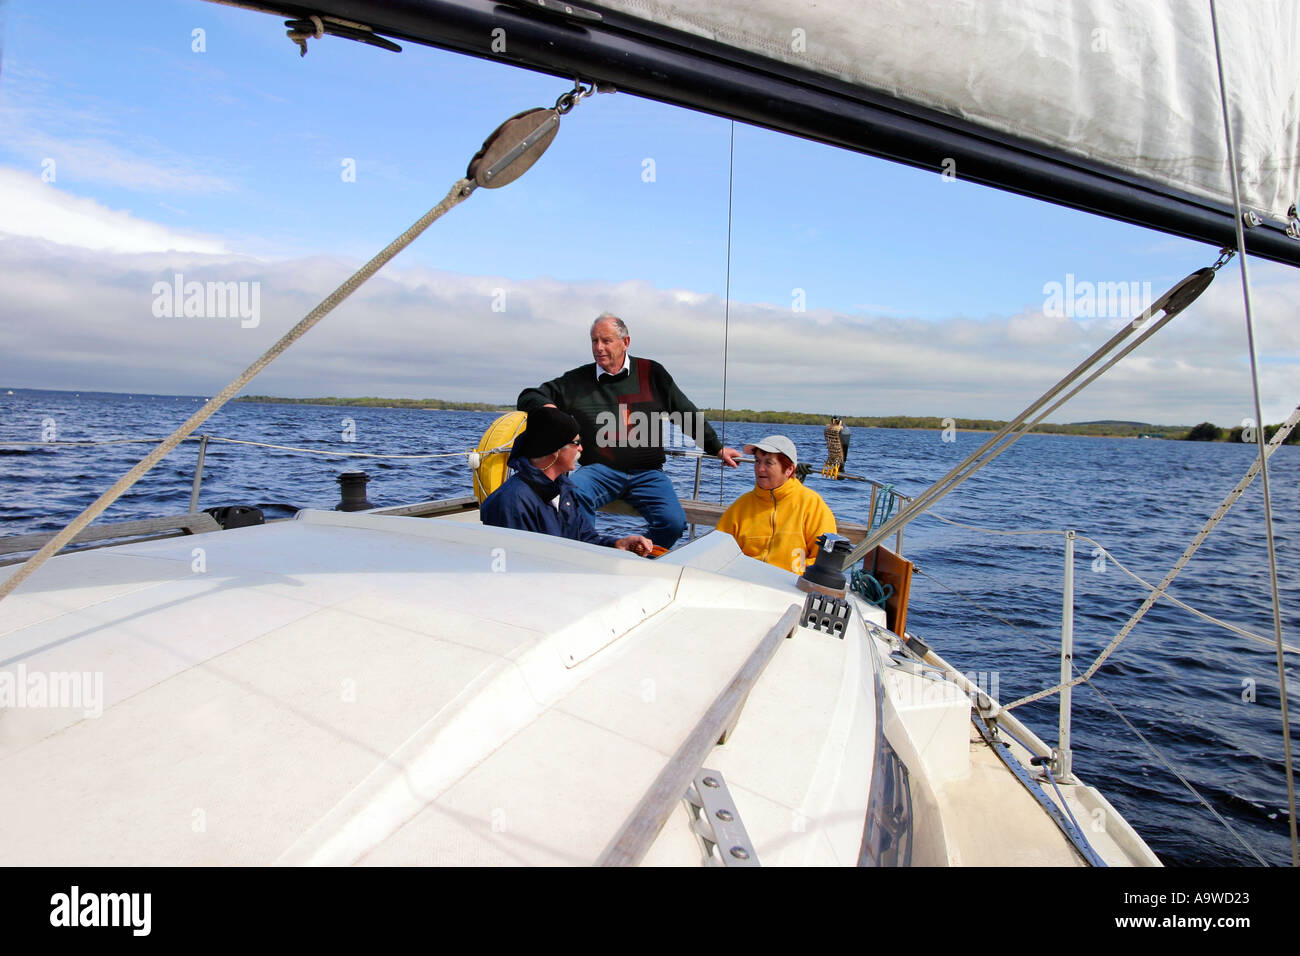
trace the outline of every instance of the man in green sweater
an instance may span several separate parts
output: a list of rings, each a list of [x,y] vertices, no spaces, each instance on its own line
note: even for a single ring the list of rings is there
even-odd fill
[[[741,454],[736,449],[724,447],[695,405],[678,388],[669,374],[658,362],[628,355],[630,336],[623,320],[605,312],[591,326],[592,363],[571,370],[539,387],[522,391],[516,406],[525,413],[544,406],[558,407],[578,420],[583,447],[581,466],[570,478],[578,499],[590,512],[621,497],[648,521],[647,536],[659,547],[670,548],[685,530],[686,518],[668,476],[661,470],[666,458],[662,443],[670,423],[729,467],[736,467]]]

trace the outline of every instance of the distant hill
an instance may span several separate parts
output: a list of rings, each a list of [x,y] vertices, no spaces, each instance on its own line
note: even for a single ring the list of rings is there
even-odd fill
[[[1095,421],[1069,423],[1070,425],[1085,426],[1102,425],[1129,426],[1143,428],[1179,428],[1188,426],[1154,426],[1148,423],[1130,421],[1112,420],[1097,420]]]

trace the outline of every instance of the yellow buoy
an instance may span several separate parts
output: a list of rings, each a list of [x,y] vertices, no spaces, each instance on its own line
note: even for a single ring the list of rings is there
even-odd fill
[[[475,452],[478,463],[473,468],[473,491],[480,504],[503,483],[508,475],[507,461],[515,439],[524,430],[527,420],[526,412],[513,411],[504,414],[494,421],[484,433]]]

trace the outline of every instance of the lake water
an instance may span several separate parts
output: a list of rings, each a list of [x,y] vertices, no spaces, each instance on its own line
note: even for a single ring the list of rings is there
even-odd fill
[[[1160,601],[1095,677],[1094,684],[1266,862],[1284,866],[1290,858],[1278,685],[1274,653]],[[1255,446],[1035,435],[1026,438],[944,500],[935,511],[955,521],[999,530],[1074,529],[1095,539],[1134,572],[1155,584],[1252,462]],[[337,504],[339,472],[364,469],[370,477],[369,498],[376,506],[470,494],[470,474],[463,455],[422,461],[347,459],[340,452],[403,454],[461,453],[475,447],[494,414],[378,408],[232,403],[202,426],[205,434],[315,449],[333,457],[218,443],[208,445],[200,505],[257,504],[272,518]],[[991,683],[1005,702],[1055,683],[1059,668],[1063,540],[1060,535],[996,536],[957,528],[926,515],[905,530],[904,555],[917,564],[907,625],[951,662]],[[1106,795],[1168,865],[1250,865],[1257,862],[1087,685],[1075,690],[1073,725],[1076,772]],[[57,531],[148,452],[144,443],[92,447],[0,447],[0,532]],[[86,441],[165,436],[202,405],[203,398],[16,390],[0,397],[0,441]],[[1169,593],[1203,611],[1270,638],[1273,634],[1260,484],[1257,479],[1175,582]],[[985,436],[960,432],[948,443],[939,432],[856,428],[847,470],[894,484],[902,494],[916,495],[976,447]],[[1085,667],[1140,604],[1146,592],[1081,540],[1076,546],[1075,660]],[[1281,448],[1269,461],[1286,641],[1300,644],[1300,446]],[[102,520],[124,520],[187,511],[198,443],[186,442],[111,507]],[[794,439],[802,458],[818,468],[826,455],[820,427],[728,423],[724,440],[735,447],[779,430]],[[869,486],[813,478],[809,482],[844,520],[867,522]],[[752,486],[752,470],[725,471],[708,460],[700,497],[729,501]],[[1017,712],[1047,741],[1057,738],[1055,697]],[[674,458],[667,467],[680,493],[690,495],[694,463]],[[605,527],[640,531],[638,521],[600,518]],[[1289,694],[1294,714],[1300,709],[1299,675],[1292,675]]]

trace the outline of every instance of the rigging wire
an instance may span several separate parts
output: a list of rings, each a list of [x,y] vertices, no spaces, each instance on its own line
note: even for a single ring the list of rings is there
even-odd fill
[[[1246,629],[1203,612],[1170,595],[1166,590],[1167,582],[1162,586],[1153,585],[1126,567],[1109,551],[1092,538],[1079,534],[1078,539],[1093,544],[1123,572],[1148,590],[1150,594],[1139,611],[1134,613],[1130,620],[1121,631],[1115,643],[1123,639],[1146,611],[1158,598],[1166,600],[1178,607],[1206,621],[1238,635],[1270,647],[1274,646],[1272,641]],[[1094,662],[1093,671],[1109,656],[1108,650]],[[1284,644],[1283,650],[1293,653],[1300,653],[1300,649]]]
[[[1017,416],[984,442],[978,449],[919,495],[881,528],[872,530],[844,559],[845,568],[861,559],[875,546],[925,512],[939,500],[1016,443],[1035,426],[1106,372],[1158,331],[1197,298],[1209,286],[1218,270],[1231,258],[1231,250],[1224,249],[1213,266],[1197,270],[1173,286]],[[1134,340],[1120,348],[1126,338],[1137,329],[1143,329]],[[1164,314],[1153,322],[1149,321],[1160,311]]]
[[[1159,585],[1151,584],[1129,569],[1099,542],[1081,533],[1079,538],[1092,544],[1124,573],[1146,589],[1149,595],[1087,672],[1090,676],[1126,637],[1154,603],[1161,598],[1207,621],[1238,635],[1270,647],[1276,646],[1274,641],[1203,612],[1168,594],[1167,589],[1222,518],[1251,484],[1260,467],[1257,459],[1205,523]],[[1013,531],[987,528],[958,522],[929,510],[927,515],[954,526],[981,533],[1009,536],[1032,535],[1065,535],[1064,530],[1054,529]],[[1300,420],[1300,407],[1297,407],[1281,426],[1269,442],[1267,454],[1271,455],[1286,439]],[[1064,684],[1059,684],[1005,706],[1009,710],[1021,704],[1042,698],[1063,689]],[[1283,652],[1300,653],[1300,649],[1283,643]],[[1075,686],[1080,682],[1074,679],[1069,686]]]
[[[1006,727],[999,724],[996,729],[996,733],[1004,734],[1016,743],[1033,758],[1038,761],[1044,774],[1056,793],[1058,803],[1069,817],[1071,822],[1079,834],[1081,841],[1088,842],[1083,835],[1083,831],[1059,787],[1058,783],[1048,764],[1050,755],[1039,755],[1029,746]]]
[[[1250,287],[1236,151],[1229,114],[1225,74],[1220,41],[1216,1],[1209,0],[1212,29],[1235,215],[1236,240],[1240,260],[1244,309],[1257,437],[1257,442],[1263,493],[1266,544],[1268,554],[1276,649],[1276,662],[1280,694],[1282,731],[1290,821],[1292,867],[1300,867],[1300,835],[1297,830],[1293,752],[1290,731],[1276,554],[1273,530],[1270,487],[1264,438],[1264,426],[1258,376],[1258,361],[1250,294]]]
[[[724,347],[723,351],[722,424],[721,440],[723,447],[727,447],[726,440],[727,383],[729,335],[729,318],[732,247],[732,217],[734,182],[734,157],[735,119],[730,121],[728,204],[727,219],[726,264],[724,302]],[[719,504],[724,502],[724,483],[725,467],[719,469]]]
[[[1142,603],[1085,672],[1085,677],[1093,675],[1126,638],[1155,603],[1162,598],[1206,620],[1219,625],[1232,632],[1272,647],[1274,643],[1241,627],[1217,619],[1195,609],[1167,593],[1168,588],[1213,530],[1253,481],[1260,468],[1260,461],[1256,460],[1203,525],[1159,584],[1154,586],[1128,569],[1095,540],[1081,535],[1082,539],[1094,544],[1099,551],[1111,558],[1122,571],[1147,589],[1149,593]],[[1299,406],[1274,435],[1266,450],[1265,459],[1285,440],[1300,419]],[[1058,692],[1069,686],[1078,685],[1081,677],[1047,688],[1006,705],[1008,710]],[[1280,653],[1287,651],[1295,653],[1297,649],[1284,644],[1280,640],[1276,643]]]

